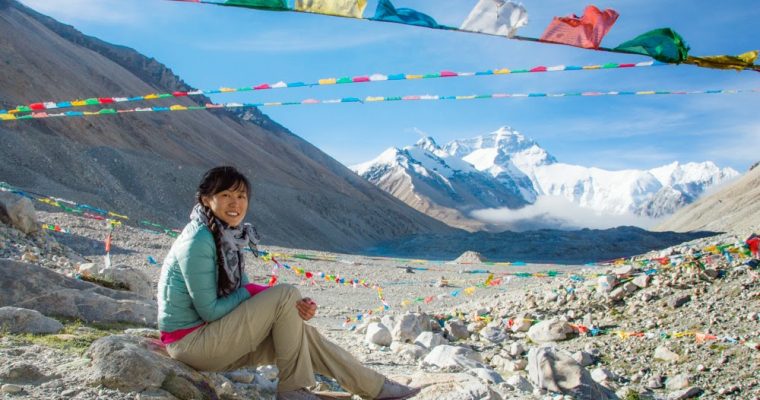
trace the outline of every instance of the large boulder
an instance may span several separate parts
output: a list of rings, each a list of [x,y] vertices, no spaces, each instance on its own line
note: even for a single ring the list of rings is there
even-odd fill
[[[101,385],[107,388],[128,392],[154,391],[160,389],[170,393],[178,399],[215,399],[219,397],[213,384],[206,376],[178,361],[171,359],[166,353],[162,345],[153,339],[127,335],[115,335],[99,339],[91,345],[85,355],[91,359],[88,373],[89,379],[88,383],[92,385]]]
[[[592,379],[591,374],[576,361],[572,358],[571,354],[551,346],[531,348],[528,354],[528,370],[530,380],[536,387],[559,393],[567,394],[580,399],[597,399],[601,400],[618,398],[614,392],[600,385]]]
[[[91,283],[66,277],[53,271],[40,266],[6,259],[0,259],[0,307],[11,306],[36,310],[46,315],[76,318],[89,323],[106,323],[121,322],[151,326],[155,326],[157,319],[157,306],[155,301],[145,299],[131,292],[108,289]]]
[[[129,291],[133,292],[142,297],[148,299],[154,299],[154,294],[150,278],[144,273],[125,265],[120,265],[102,268],[93,263],[80,264],[79,271],[81,275],[93,277],[121,284],[127,287]]]
[[[0,307],[0,331],[5,331],[11,333],[22,333],[43,334],[56,333],[63,329],[63,325],[56,320],[42,315],[39,311],[15,307]]]
[[[0,192],[0,221],[10,225],[19,230],[27,234],[34,233],[40,230],[41,226],[36,217],[35,210],[32,203],[28,198],[5,192]]]

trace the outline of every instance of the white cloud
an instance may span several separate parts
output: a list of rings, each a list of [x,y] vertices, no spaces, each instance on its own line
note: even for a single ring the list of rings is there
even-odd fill
[[[604,229],[620,226],[637,226],[643,228],[651,227],[657,224],[659,220],[646,217],[641,217],[630,214],[618,215],[602,214],[594,210],[581,207],[561,197],[549,196],[544,196],[539,198],[536,203],[517,210],[505,209],[485,209],[473,211],[470,216],[493,226],[491,230],[498,231],[510,230],[515,231],[522,231],[538,229],[555,229],[572,230],[581,228]]]

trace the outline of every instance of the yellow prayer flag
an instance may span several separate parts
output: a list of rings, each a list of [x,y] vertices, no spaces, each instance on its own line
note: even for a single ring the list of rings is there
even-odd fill
[[[149,95],[145,95],[143,98],[146,100],[158,99],[160,97],[156,94],[148,94]]]
[[[719,69],[734,69],[740,71],[746,68],[754,68],[754,63],[758,57],[758,50],[752,50],[736,56],[720,55],[716,56],[694,57],[688,56],[684,63],[696,65],[701,67]]]
[[[170,108],[171,111],[180,111],[187,110],[187,107],[179,105],[172,105]]]
[[[336,79],[334,78],[324,78],[326,79],[321,79],[318,81],[319,85],[331,85],[336,84]]]
[[[362,18],[362,16],[367,4],[367,0],[296,0],[295,10],[313,13],[341,16],[356,18]]]

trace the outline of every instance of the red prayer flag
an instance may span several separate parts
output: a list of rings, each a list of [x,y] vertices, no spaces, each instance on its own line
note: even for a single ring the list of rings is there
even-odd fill
[[[603,38],[611,28],[620,14],[610,8],[603,11],[592,5],[586,7],[582,18],[575,15],[564,17],[555,17],[543,34],[540,39],[542,41],[551,42],[585,48],[598,48]]]
[[[105,240],[105,251],[106,253],[110,253],[111,248],[112,236],[109,232]]]
[[[45,108],[44,104],[42,103],[33,103],[29,105],[29,108],[32,110],[44,110]]]
[[[98,101],[101,104],[110,104],[114,103],[114,99],[112,98],[99,98]]]

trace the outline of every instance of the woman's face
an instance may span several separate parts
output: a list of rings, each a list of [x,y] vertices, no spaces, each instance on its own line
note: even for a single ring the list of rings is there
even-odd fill
[[[247,211],[248,203],[248,199],[246,189],[243,185],[238,185],[238,187],[225,190],[217,193],[211,196],[203,196],[202,200],[205,206],[209,207],[217,218],[223,221],[231,227],[238,227],[243,220]]]

